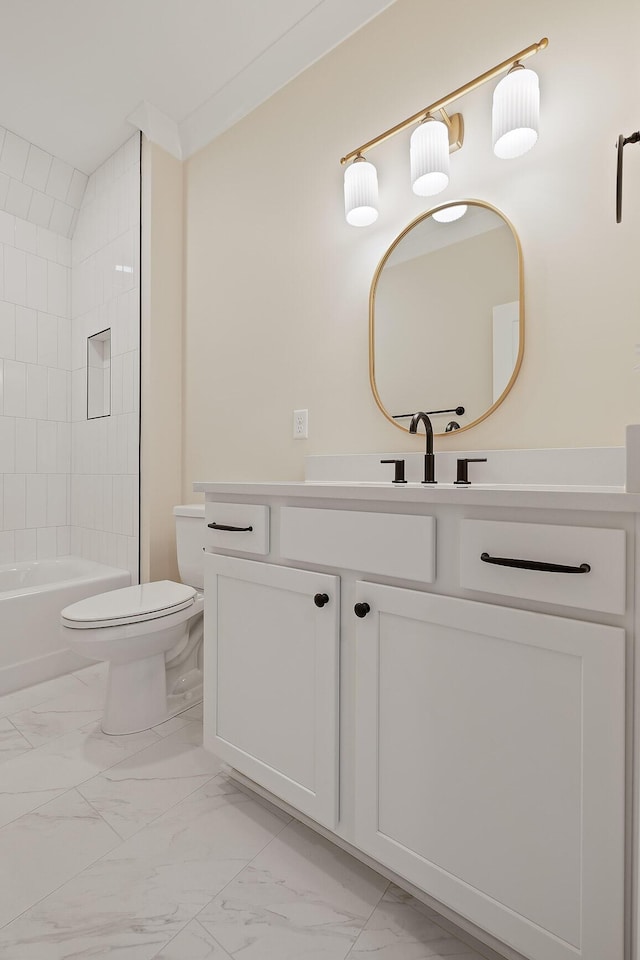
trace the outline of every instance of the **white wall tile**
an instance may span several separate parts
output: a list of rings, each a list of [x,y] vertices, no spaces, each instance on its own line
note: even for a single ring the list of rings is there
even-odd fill
[[[15,359],[15,347],[16,343],[15,332],[15,305],[4,301],[0,303],[0,358],[7,359]]]
[[[30,222],[39,227],[45,228],[49,227],[51,220],[55,203],[54,199],[41,192],[34,190],[32,194],[30,205],[27,214],[27,218]]]
[[[71,370],[71,322],[69,318],[65,317],[57,317],[57,360],[56,364],[60,369]]]
[[[0,242],[7,244],[14,245],[15,239],[15,217],[12,215],[7,213],[3,210],[0,210]]]
[[[40,226],[37,230],[37,254],[45,259],[54,261],[58,261],[58,243],[60,239],[59,235],[50,230]]]
[[[37,472],[46,474],[55,472],[57,464],[57,425],[54,421],[39,420],[37,424]]]
[[[38,358],[37,314],[35,310],[20,306],[16,306],[15,311],[15,359],[27,363],[36,363]]]
[[[27,302],[27,294],[26,287],[27,277],[26,254],[22,251],[4,244],[4,299],[10,302],[26,306]]]
[[[81,421],[86,419],[87,409],[86,382],[86,368],[80,368],[73,371],[71,376],[72,388],[72,398],[71,415],[72,421]]]
[[[26,417],[44,420],[47,418],[47,401],[48,395],[47,372],[47,368],[32,364],[26,364]]]
[[[25,171],[30,143],[7,130],[4,140],[2,151],[0,154],[0,172],[18,180],[22,179]]]
[[[32,188],[18,180],[14,179],[10,179],[8,190],[4,206],[7,212],[23,219],[27,219],[28,214],[32,200],[33,192]]]
[[[15,472],[20,473],[35,473],[37,469],[37,421],[32,419],[16,418],[15,459]]]
[[[37,363],[45,366],[58,367],[59,330],[59,323],[58,318],[47,313],[39,312],[37,315]]]
[[[68,422],[57,422],[57,448],[56,473],[70,474],[71,470],[71,424]]]
[[[67,421],[69,416],[69,382],[70,376],[67,371],[54,368],[48,368],[47,374],[48,378],[48,417],[50,421]]]
[[[0,416],[0,473],[13,473],[15,469],[15,418]]]
[[[71,267],[72,261],[72,250],[71,239],[57,234],[57,262],[66,267]]]
[[[45,308],[50,313],[59,316],[69,316],[69,269],[51,261],[47,261],[48,291],[48,304]]]
[[[12,179],[3,173],[0,173],[0,207],[4,210],[8,194],[9,187]]]
[[[45,191],[53,159],[53,157],[31,143],[24,173],[22,180],[27,184],[37,190],[43,192]]]
[[[65,526],[68,520],[67,513],[67,480],[66,476],[54,475],[49,475],[47,483],[47,526]]]
[[[14,531],[15,541],[15,562],[35,560],[37,557],[37,536],[35,530],[25,529]]]
[[[71,530],[69,526],[59,526],[56,530],[56,552],[57,556],[68,556],[71,552]]]
[[[56,232],[70,237],[73,220],[74,212],[74,207],[59,200],[55,200],[49,227]]]
[[[26,525],[25,498],[25,475],[12,473],[4,475],[4,514],[3,525],[4,529],[18,530],[23,529]]]
[[[26,365],[12,360],[4,360],[4,415],[14,417],[26,417]]]
[[[122,387],[122,412],[129,413],[135,411],[136,402],[135,398],[137,355],[137,350],[124,355],[123,360]]]
[[[47,293],[48,288],[47,275],[49,266],[59,266],[33,254],[27,254],[27,305],[41,311],[49,310],[54,313],[66,313],[66,300],[64,310],[51,310]]]
[[[74,170],[70,165],[59,159],[54,157],[51,166],[46,186],[46,191],[50,196],[62,201],[66,200]]]
[[[29,253],[36,253],[37,249],[37,227],[25,220],[16,217],[15,226],[15,246]]]
[[[5,531],[0,533],[0,564],[12,563],[15,558],[15,544],[14,531]]]
[[[50,528],[38,528],[37,533],[37,560],[50,559],[56,557],[57,545],[56,529],[52,527]]]
[[[71,549],[91,558],[137,570],[138,490],[139,449],[138,434],[139,297],[137,283],[137,261],[139,206],[139,137],[135,137],[88,179],[72,242],[71,257],[72,266],[71,289],[72,326],[71,331],[72,407]],[[112,409],[109,417],[86,422],[86,337],[108,327],[112,333]]]
[[[47,485],[47,477],[43,474],[32,474],[26,476],[26,523],[19,525],[31,528],[43,527],[46,526]]]
[[[76,209],[80,209],[88,179],[86,175],[82,173],[78,170],[74,170],[71,179],[66,197],[66,201]]]

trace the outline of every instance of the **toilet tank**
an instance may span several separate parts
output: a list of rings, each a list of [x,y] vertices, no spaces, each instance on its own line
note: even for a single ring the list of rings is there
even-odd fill
[[[203,549],[205,542],[205,511],[204,504],[196,505],[180,505],[174,507],[174,514],[176,530],[177,559],[181,582],[200,590],[204,589],[204,576]]]

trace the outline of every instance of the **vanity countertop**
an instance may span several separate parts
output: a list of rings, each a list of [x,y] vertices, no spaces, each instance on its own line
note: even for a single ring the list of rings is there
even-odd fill
[[[194,492],[225,497],[272,497],[413,504],[422,503],[433,505],[444,504],[486,506],[523,507],[633,513],[640,512],[640,494],[627,493],[623,486],[585,486],[494,484],[473,483],[468,487],[447,483],[439,483],[433,487],[415,483],[394,486],[391,482],[330,482],[324,481],[212,482],[200,481],[193,484]]]

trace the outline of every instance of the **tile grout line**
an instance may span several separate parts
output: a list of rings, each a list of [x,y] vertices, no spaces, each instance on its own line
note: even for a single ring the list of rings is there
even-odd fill
[[[68,693],[51,696],[45,696],[43,700],[39,700],[21,709],[31,709],[40,706],[50,700],[56,700],[68,695]],[[48,683],[60,679],[72,677],[84,686],[89,686],[72,673],[70,674],[62,674],[58,677],[55,677],[48,681],[40,681],[43,683]],[[3,694],[0,698],[0,710],[2,705],[2,699],[32,688],[28,686],[23,688]],[[0,719],[7,719],[13,714],[1,714]],[[20,710],[15,710],[13,713],[23,712]],[[35,419],[33,418],[14,418],[17,419]],[[65,422],[63,421],[50,421],[53,422]],[[30,529],[38,529],[36,528],[27,528]]]
[[[349,960],[349,958],[352,954],[370,919],[378,908],[384,897],[387,893],[392,884],[389,880],[387,884],[378,900],[365,920],[357,936],[349,948],[343,960]]]
[[[103,768],[77,783],[65,788],[52,788],[60,791],[55,797],[51,797],[47,800],[17,817],[10,820],[0,826],[0,831],[10,825],[19,821],[22,817],[33,813],[52,800],[57,799],[72,789],[76,789],[88,781],[112,768],[124,760],[135,756],[155,743],[151,743],[128,755]],[[84,729],[81,727],[74,731],[70,731],[51,741],[36,748],[34,747],[13,759],[21,759],[28,755],[30,759],[38,750],[43,749],[65,736],[77,733]],[[27,793],[37,793],[37,790],[19,791],[18,793],[22,792]],[[166,739],[155,733],[158,742]],[[0,795],[16,795],[0,790]]]
[[[57,800],[75,790],[79,797],[91,807],[98,816],[101,822],[107,826],[117,839],[118,841],[113,847],[86,865],[75,874],[67,878],[56,887],[31,904],[18,914],[5,923],[0,924],[0,929],[17,920],[44,900],[53,895],[65,885],[75,879],[88,869],[105,858],[107,853],[111,853],[116,850],[134,836],[139,833],[164,814],[159,814],[156,818],[137,830],[130,838],[123,839],[117,832],[102,816],[89,800],[80,793],[76,785],[59,794],[59,796],[51,799]],[[46,804],[42,804],[37,808],[24,814],[15,820],[3,826],[19,823],[24,818],[35,812]],[[217,774],[212,777],[204,784],[194,789],[188,796],[192,796],[193,793],[205,786],[221,774]],[[168,813],[171,809],[189,797],[184,797],[163,813]],[[154,746],[153,743],[148,746]],[[189,919],[186,923],[190,923]]]
[[[5,923],[0,924],[0,929],[2,929],[15,921],[19,919],[39,904],[54,894],[68,883],[80,876],[85,871],[104,859],[109,854],[116,850],[130,839],[123,840],[111,825],[106,824],[120,841],[113,848],[92,861],[71,877],[67,878],[56,887],[31,904],[18,914]],[[238,875],[255,860],[258,855],[271,844],[289,824],[291,822],[291,818],[287,823],[284,823],[280,831],[271,838],[255,855],[252,860],[242,865],[234,876],[215,895],[193,916],[187,919],[182,927],[167,941],[160,947],[160,951],[165,949],[170,942],[190,923],[194,920],[198,918],[199,914],[211,904],[215,898],[219,896],[228,885],[235,880]],[[71,787],[58,796],[63,796],[75,790],[78,795],[93,809],[96,810],[93,806],[80,792],[76,787]],[[194,790],[188,797],[198,790],[201,789],[217,777],[224,777],[224,774],[218,773],[212,777],[204,784]],[[164,814],[160,814],[160,815],[139,829],[132,837],[139,833]],[[18,823],[21,819],[36,811],[30,811],[14,821],[10,823]],[[180,803],[187,799],[187,797],[183,798],[171,807],[164,813],[167,813]],[[203,927],[206,931],[208,935],[212,937],[217,944],[218,942],[208,930]],[[96,812],[102,821],[106,823],[97,809]],[[218,944],[222,950],[223,948],[221,944]],[[55,797],[54,799],[59,799],[59,797]],[[148,746],[154,746],[152,744]]]
[[[71,789],[76,789],[79,794],[95,811],[100,817],[116,834],[120,839],[120,845],[124,844],[161,818],[167,814],[182,802],[192,797],[194,793],[204,788],[222,774],[218,773],[211,776],[204,783],[197,786],[188,794],[178,800],[165,810],[158,814],[127,837],[122,837],[119,833],[116,828],[111,825],[94,805],[92,801],[86,798],[80,791],[78,787]],[[156,778],[159,779],[181,779],[180,778]],[[100,776],[100,773],[95,776]],[[199,776],[206,776],[204,774]]]
[[[220,896],[221,896],[229,885],[234,882],[241,873],[252,865],[257,857],[267,849],[281,834],[290,824],[295,819],[291,817],[289,819],[275,835],[261,847],[251,860],[244,864],[237,872],[190,920],[197,920],[206,932],[222,950],[228,953],[218,940],[204,925],[199,919],[200,915]],[[246,791],[240,790],[245,796],[249,795]],[[229,777],[225,777],[228,783]],[[278,812],[284,813],[283,810]],[[254,799],[251,795],[250,799]]]
[[[75,879],[88,869],[104,858],[105,854],[101,854],[76,873],[62,881],[62,882],[32,903],[5,923],[0,924],[0,929],[4,929],[5,927],[19,919],[32,909],[49,897],[53,895],[65,885]],[[74,791],[84,800],[75,787],[72,787],[54,799],[56,800]],[[18,823],[24,818],[35,812],[35,811],[30,811],[11,823]],[[119,839],[119,835],[114,832],[113,828],[109,827],[112,833]],[[117,844],[111,849],[116,849]]]
[[[184,931],[186,927],[196,919],[195,917],[187,920],[183,926],[173,935],[172,935],[170,939],[164,943],[154,955],[148,960],[155,960],[176,938],[178,936]]]

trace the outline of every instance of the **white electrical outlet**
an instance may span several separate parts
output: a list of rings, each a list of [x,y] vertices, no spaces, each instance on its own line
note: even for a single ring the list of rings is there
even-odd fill
[[[308,410],[304,409],[305,410],[294,410],[293,415],[293,435],[294,439],[304,439],[308,438]]]

